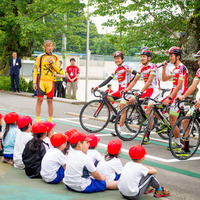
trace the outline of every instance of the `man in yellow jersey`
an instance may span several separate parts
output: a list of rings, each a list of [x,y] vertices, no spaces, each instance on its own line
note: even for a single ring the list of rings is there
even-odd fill
[[[47,97],[48,113],[49,117],[49,121],[52,122],[53,108],[54,85],[54,80],[55,72],[59,72],[60,71],[59,64],[59,59],[57,55],[53,54],[52,53],[54,48],[52,40],[48,40],[44,42],[44,45],[45,53],[39,55],[37,60],[33,74],[33,89],[36,90],[37,88],[37,93],[36,114],[37,120],[39,123],[40,119],[41,107],[45,93],[46,93]],[[38,68],[40,73],[38,79],[38,83],[37,80],[37,76]]]

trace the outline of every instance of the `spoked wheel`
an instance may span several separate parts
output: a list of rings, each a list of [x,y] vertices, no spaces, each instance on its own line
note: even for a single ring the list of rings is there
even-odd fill
[[[143,137],[141,142],[141,146],[142,145],[150,143],[149,136],[150,133],[153,128],[154,123],[155,119],[154,110],[151,109],[151,110],[148,116],[147,120],[148,122],[144,131]]]
[[[174,125],[171,130],[169,137],[169,144],[170,150],[173,156],[178,159],[181,160],[185,160],[193,156],[198,149],[200,141],[200,129],[197,120],[194,120],[193,122],[193,116],[186,116],[181,118],[174,124]],[[175,146],[176,144],[175,138],[173,133],[177,130],[181,131],[180,132],[181,146]]]
[[[130,141],[132,140],[139,134],[144,120],[140,111],[134,106],[136,105],[129,105],[122,108],[120,112],[118,112],[115,123],[115,129],[117,136],[121,139],[125,141]],[[121,115],[124,111],[125,113],[125,122],[123,126],[122,126],[120,131],[118,127],[121,116]]]
[[[107,104],[103,104],[101,100],[93,100],[84,105],[82,109],[81,110],[79,119],[80,121],[80,123],[83,129],[91,133],[96,133],[102,130],[106,127],[109,122],[110,118],[110,112]]]

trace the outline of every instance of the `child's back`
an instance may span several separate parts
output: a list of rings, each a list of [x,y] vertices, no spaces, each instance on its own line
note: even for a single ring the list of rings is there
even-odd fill
[[[88,149],[87,155],[91,158],[93,163],[94,163],[95,166],[97,166],[97,165],[102,158],[101,154],[95,149]]]
[[[4,147],[4,154],[13,154],[14,152],[14,148],[16,136],[19,131],[20,133],[20,131],[17,126],[18,125],[10,125],[9,131],[7,133],[5,138],[4,139],[5,128],[2,132],[2,143]]]
[[[130,161],[125,165],[123,169],[118,183],[118,187],[121,192],[122,190],[122,194],[126,196],[133,196],[137,194],[139,190],[139,183],[142,177],[147,175],[149,170],[149,169],[144,166],[140,163],[132,162]]]
[[[117,180],[117,175],[120,175],[123,167],[121,162],[119,158],[113,157],[111,160],[107,161],[105,160],[105,156],[103,159],[101,159],[97,166],[97,170],[101,175],[105,175],[106,176],[106,180],[108,181],[112,181]]]
[[[65,175],[63,182],[70,188],[77,191],[83,191],[91,182],[90,176],[88,172],[89,170],[92,174],[92,172],[96,171],[96,169],[92,161],[89,156],[88,156],[81,151],[77,150],[73,150],[72,152],[71,150],[67,157]]]

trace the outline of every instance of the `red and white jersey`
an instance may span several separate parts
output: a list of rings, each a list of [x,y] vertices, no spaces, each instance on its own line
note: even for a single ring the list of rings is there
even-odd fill
[[[182,86],[180,90],[179,90],[177,94],[183,94],[185,93],[187,89],[188,75],[188,70],[186,66],[181,63],[171,71],[170,74],[173,79],[173,86],[172,91],[178,84],[178,80],[183,80]]]
[[[126,65],[122,64],[122,66],[116,68],[114,72],[111,75],[111,76],[113,79],[116,74],[117,76],[117,77],[119,85],[119,90],[121,90],[125,89],[129,86],[131,79],[131,71],[132,71],[130,67]]]
[[[140,66],[137,72],[137,76],[143,76],[143,78],[145,83],[145,85],[148,80],[151,74],[155,74],[154,78],[153,78],[152,82],[148,88],[159,89],[160,89],[160,83],[158,69],[156,65],[151,63],[150,62],[148,66],[143,66],[145,65]]]

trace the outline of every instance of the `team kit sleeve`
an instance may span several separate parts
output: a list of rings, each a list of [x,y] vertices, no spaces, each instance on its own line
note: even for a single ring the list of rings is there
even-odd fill
[[[196,73],[194,80],[198,80],[199,82],[200,78],[200,68],[199,68]]]
[[[179,70],[179,80],[184,80],[185,77],[187,73],[187,70],[185,66],[183,65],[182,65]]]
[[[34,67],[33,74],[33,83],[36,83],[37,79],[37,75],[39,66],[40,64],[41,56],[38,56],[36,63]]]
[[[157,67],[155,64],[153,64],[150,74],[156,75]]]
[[[136,76],[139,76],[140,78],[141,74],[141,71],[142,67],[139,67],[138,72],[137,70]]]
[[[54,70],[58,73],[60,72],[59,61],[59,60],[58,56],[54,56],[55,58],[55,65],[53,66]]]

